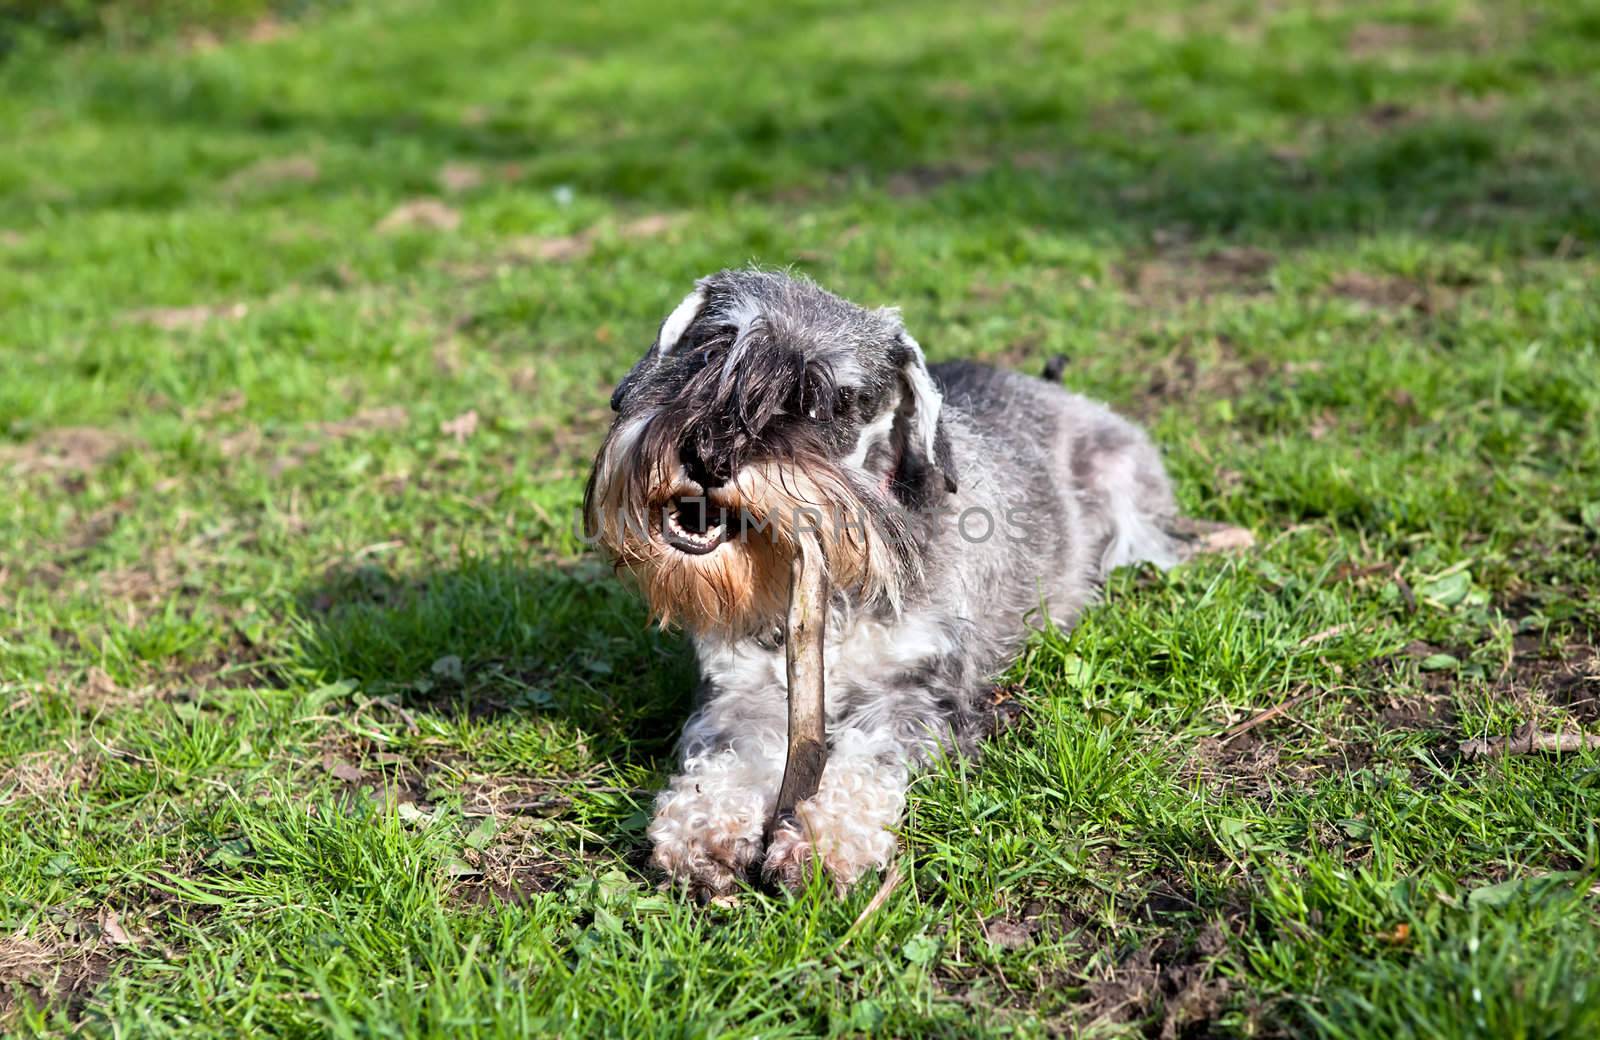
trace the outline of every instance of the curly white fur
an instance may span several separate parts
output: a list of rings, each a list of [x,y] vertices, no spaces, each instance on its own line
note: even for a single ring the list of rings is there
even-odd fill
[[[817,794],[797,805],[797,822],[777,827],[767,850],[762,874],[793,888],[804,884],[817,863],[841,892],[869,870],[886,867],[896,852],[896,837],[893,830],[904,812],[910,772],[889,734],[872,735],[859,730],[850,730],[833,737],[834,752],[824,772]]]

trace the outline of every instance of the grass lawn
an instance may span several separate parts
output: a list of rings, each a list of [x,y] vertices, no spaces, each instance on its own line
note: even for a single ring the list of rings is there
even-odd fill
[[[1473,757],[1461,742],[1600,725],[1600,4],[1418,3],[1085,2],[696,4],[241,0],[193,5],[195,24],[15,39],[0,66],[0,1034],[130,1037],[1039,1036],[1595,1037],[1600,1029],[1600,750]],[[574,537],[572,517],[613,386],[696,275],[749,261],[792,266],[864,304],[897,304],[933,360],[971,356],[1030,371],[1066,353],[1069,384],[1149,423],[1191,514],[1252,527],[1258,547],[1163,574],[1122,571],[1076,631],[1040,634],[999,687],[1017,716],[978,764],[952,761],[915,784],[894,886],[872,877],[841,901],[822,885],[794,897],[753,890],[717,910],[656,890],[642,831],[689,697],[693,662]]]

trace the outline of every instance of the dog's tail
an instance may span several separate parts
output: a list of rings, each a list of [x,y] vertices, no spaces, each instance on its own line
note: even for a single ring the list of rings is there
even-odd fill
[[[1060,384],[1069,362],[1068,356],[1064,354],[1056,354],[1046,362],[1041,375],[1042,380],[1055,384]]]

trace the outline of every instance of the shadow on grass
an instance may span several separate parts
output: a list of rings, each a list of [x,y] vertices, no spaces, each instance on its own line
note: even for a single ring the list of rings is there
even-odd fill
[[[499,99],[448,71],[462,55],[412,53],[413,42],[373,56],[402,80],[406,62],[431,61],[442,80],[439,93],[410,99],[381,91],[341,107],[274,88],[275,78],[306,73],[291,67],[252,80],[223,63],[177,67],[114,64],[96,72],[89,107],[105,124],[149,130],[186,126],[230,139],[246,134],[271,149],[334,147],[353,157],[302,190],[313,195],[361,194],[380,184],[402,193],[434,193],[440,165],[462,159],[513,163],[523,187],[568,186],[626,204],[683,208],[754,196],[804,205],[864,187],[902,198],[940,191],[941,214],[986,226],[1018,224],[1139,236],[1180,225],[1203,234],[1321,236],[1395,228],[1434,238],[1488,231],[1513,234],[1519,247],[1538,251],[1600,237],[1592,164],[1592,106],[1557,92],[1540,104],[1476,97],[1440,68],[1408,78],[1379,61],[1292,63],[1258,42],[1248,62],[1235,45],[1200,37],[1153,42],[1106,68],[1091,90],[1015,38],[931,41],[909,52],[862,57],[810,43],[764,56],[758,48],[732,68],[675,58],[646,36],[607,51],[612,62],[637,56],[639,76],[580,76],[551,56],[535,104],[520,93]],[[114,183],[80,194],[69,206],[173,206],[183,195]],[[525,56],[487,39],[460,39],[458,51],[485,47],[483,80],[492,81]],[[976,86],[964,78],[974,61],[1005,68],[1007,53],[1039,75],[1006,72]],[[1288,137],[1239,132],[1256,120],[1298,126]],[[526,30],[545,42],[562,34],[565,15]],[[566,32],[593,31],[587,17],[572,15]],[[1486,64],[1479,77],[1528,75]],[[1559,28],[1539,23],[1540,39],[1561,40]]]
[[[356,680],[365,695],[395,697],[409,712],[427,712],[452,721],[482,722],[521,717],[549,717],[583,735],[591,754],[623,764],[648,766],[669,751],[688,707],[695,674],[686,640],[652,626],[640,602],[597,562],[531,565],[508,560],[470,560],[450,569],[401,572],[370,563],[333,570],[300,597],[305,631],[300,663],[330,680]]]

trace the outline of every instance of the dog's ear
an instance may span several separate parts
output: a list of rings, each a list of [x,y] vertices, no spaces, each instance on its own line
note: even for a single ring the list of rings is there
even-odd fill
[[[662,357],[672,352],[689,327],[699,315],[705,303],[703,284],[697,284],[697,288],[682,300],[673,311],[662,321],[655,341],[645,355],[621,380],[611,398],[610,405],[612,412],[620,412],[632,385],[642,373]]]
[[[610,408],[615,413],[620,413],[623,405],[632,387],[643,371],[653,365],[658,356],[658,349],[653,345],[643,358],[632,367],[615,388],[610,400]]]
[[[908,333],[900,329],[891,356],[897,366],[902,386],[893,432],[898,461],[889,486],[898,499],[909,508],[927,508],[938,502],[943,495],[957,490],[949,437],[942,416],[942,395],[929,374],[923,352],[918,344]]]

